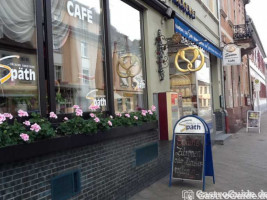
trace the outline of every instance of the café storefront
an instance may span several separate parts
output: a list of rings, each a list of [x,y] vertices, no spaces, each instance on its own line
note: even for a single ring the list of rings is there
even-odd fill
[[[73,112],[72,106],[76,104],[85,110],[92,104],[100,105],[102,111],[114,113],[118,111],[123,112],[133,111],[146,107],[146,82],[143,74],[144,62],[144,49],[142,31],[142,11],[119,1],[109,1],[109,17],[106,12],[107,7],[104,2],[97,0],[89,1],[62,1],[52,0],[44,2],[44,6],[39,1],[19,1],[3,2],[1,6],[1,25],[0,29],[1,55],[1,64],[9,66],[10,69],[1,68],[2,78],[9,74],[9,78],[2,82],[0,111],[14,113],[20,109],[31,112],[40,112],[44,116],[52,110],[59,114],[67,114]],[[128,11],[132,16],[121,19],[121,13],[125,15]],[[130,28],[126,28],[125,24],[130,24]],[[113,72],[108,66],[113,65]],[[123,7],[122,12],[117,9]]]
[[[195,30],[192,26],[181,19],[175,16],[174,21],[174,34],[168,40],[168,49],[170,89],[171,97],[167,103],[167,110],[173,122],[170,125],[170,119],[165,122],[164,117],[158,117],[162,123],[160,128],[161,132],[161,138],[172,140],[172,131],[176,121],[184,116],[191,115],[197,115],[204,119],[211,131],[213,140],[216,132],[214,113],[214,99],[219,99],[219,97],[213,95],[214,91],[214,87],[218,84],[218,79],[213,75],[216,75],[215,71],[219,69],[218,65],[219,61],[222,57],[222,51],[199,32]],[[160,110],[164,108],[159,100],[159,108]]]
[[[129,113],[148,108],[144,37],[144,21],[152,20],[143,14],[151,12],[149,7],[145,10],[143,4],[116,0],[76,0],[14,0],[10,1],[0,0],[0,113],[12,113],[16,119],[17,111],[22,110],[30,113],[37,113],[46,118],[52,110],[58,117],[55,126],[66,117],[71,118],[74,111],[73,105],[78,105],[83,111],[84,118],[89,117],[90,111],[88,107],[97,105],[102,115],[108,117],[117,113]],[[64,137],[58,137],[33,143],[22,144],[0,148],[0,177],[1,195],[6,199],[18,197],[25,199],[29,198],[42,199],[68,199],[74,196],[84,199],[128,198],[138,191],[154,182],[168,173],[169,145],[160,144],[158,140],[157,121],[152,121],[129,127],[117,127],[107,131],[101,131],[94,135],[71,135]],[[157,18],[161,19],[161,14],[156,13]]]

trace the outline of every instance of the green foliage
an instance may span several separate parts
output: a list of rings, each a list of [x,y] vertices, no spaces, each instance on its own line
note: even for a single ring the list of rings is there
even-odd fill
[[[52,127],[51,121],[54,121],[54,119],[49,119],[41,117],[38,113],[32,113],[30,117],[28,126],[24,123],[27,119],[24,117],[13,120],[7,119],[0,124],[0,147],[19,144],[28,143],[45,139],[50,138],[57,137],[61,135],[88,134],[93,135],[100,131],[108,130],[114,127],[125,126],[136,126],[140,125],[145,122],[156,121],[156,114],[153,112],[141,111],[143,112],[137,112],[122,114],[118,114],[114,117],[111,116],[106,118],[100,113],[95,114],[89,119],[84,119],[80,117],[73,114],[72,118],[59,124],[56,129]],[[38,130],[31,130],[31,127],[34,125],[38,126]],[[28,138],[23,140],[21,134],[26,134]]]
[[[4,123],[0,125],[0,147],[8,146],[23,143],[23,141],[20,137],[21,132],[22,133],[26,133],[27,132],[25,127],[15,119],[12,125],[8,124],[8,122],[4,122]]]
[[[38,124],[41,128],[39,132],[30,132],[33,139],[36,140],[40,140],[48,138],[51,138],[55,136],[55,131],[52,126],[51,124],[52,123],[48,121],[48,119],[42,117],[38,114],[37,113],[33,113],[32,112],[31,117],[29,120],[31,124]]]

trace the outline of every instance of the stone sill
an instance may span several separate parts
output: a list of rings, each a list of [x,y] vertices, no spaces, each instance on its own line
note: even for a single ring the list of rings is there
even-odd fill
[[[157,121],[145,123],[139,126],[125,127],[117,127],[103,132],[99,132],[94,135],[87,135],[83,134],[66,136],[45,140],[32,143],[28,144],[23,144],[1,148],[0,149],[0,164],[8,163],[12,162],[19,161],[52,153],[66,150],[94,144],[104,141],[123,137],[131,135],[140,133],[150,130],[157,129],[158,125]]]

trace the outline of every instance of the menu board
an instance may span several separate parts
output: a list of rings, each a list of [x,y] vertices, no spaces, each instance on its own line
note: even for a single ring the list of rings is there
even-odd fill
[[[174,136],[175,143],[174,141],[173,156],[172,173],[172,177],[174,178],[185,179],[198,180],[202,180],[203,176],[204,151],[204,134],[190,134],[186,133],[188,134],[175,134]]]
[[[260,128],[260,111],[248,111],[247,116],[247,128]]]

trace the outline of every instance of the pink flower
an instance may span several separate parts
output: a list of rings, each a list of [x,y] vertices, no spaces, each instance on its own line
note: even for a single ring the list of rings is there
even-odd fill
[[[140,113],[144,116],[146,116],[147,112],[147,110],[142,110],[142,113]]]
[[[93,120],[97,123],[101,122],[99,121],[101,120],[97,117]]]
[[[83,111],[79,108],[78,108],[74,111],[76,112],[76,116],[82,116],[83,115]]]
[[[0,123],[2,124],[6,119],[5,115],[4,114],[0,114]]]
[[[77,105],[73,105],[72,109],[73,108],[74,109],[78,109],[81,108]]]
[[[32,125],[30,123],[30,121],[26,121],[22,123],[25,125],[28,126]]]
[[[58,118],[56,114],[54,112],[50,112],[50,118],[58,119],[56,118]]]
[[[130,115],[129,114],[125,114],[125,117],[130,118]]]
[[[148,110],[148,113],[151,115],[153,115],[153,112],[150,110]]]
[[[116,113],[117,118],[118,117],[121,117],[122,116],[121,113]]]
[[[68,121],[69,119],[66,117],[64,117],[64,121]]]
[[[30,130],[32,131],[39,132],[41,129],[41,127],[36,123],[32,125],[31,126]]]
[[[99,109],[100,107],[97,105],[90,105],[89,108],[89,110],[95,111]]]
[[[92,118],[96,117],[95,114],[91,113],[90,114],[91,119]]]
[[[28,117],[29,116],[27,112],[20,109],[19,111],[18,109],[18,116],[21,117]]]
[[[4,115],[6,118],[13,119],[13,115],[9,113],[4,113]]]
[[[28,141],[29,139],[29,135],[27,134],[21,133],[20,136],[23,141]]]
[[[143,113],[147,114],[149,112],[146,110],[142,110],[142,114]]]
[[[111,126],[112,126],[112,122],[110,121],[108,121],[108,125]]]
[[[152,105],[151,108],[152,112],[155,112],[156,110],[156,106]]]
[[[113,117],[114,116],[110,115],[110,119],[113,119]]]
[[[136,116],[133,117],[135,118],[133,119],[138,120],[138,117]]]

